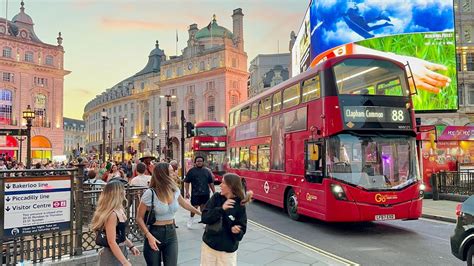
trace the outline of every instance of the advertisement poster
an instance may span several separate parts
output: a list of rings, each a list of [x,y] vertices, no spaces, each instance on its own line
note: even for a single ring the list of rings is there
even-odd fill
[[[312,2],[309,9],[310,17],[311,38],[310,53],[312,66],[331,57],[349,54],[371,54],[396,60],[404,64],[409,64],[413,77],[418,92],[413,98],[414,106],[416,111],[456,111],[458,106],[455,45],[453,0],[434,0],[430,1],[414,0],[395,0],[391,1],[373,0],[358,0],[354,1],[336,0],[318,0]],[[410,78],[410,89],[414,91],[413,82]]]

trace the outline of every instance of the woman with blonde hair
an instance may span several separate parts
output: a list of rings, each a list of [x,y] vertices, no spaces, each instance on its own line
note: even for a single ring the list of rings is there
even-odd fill
[[[165,266],[176,266],[178,258],[178,243],[174,221],[176,212],[180,206],[187,210],[200,215],[200,211],[192,206],[182,197],[174,179],[170,174],[173,170],[169,163],[159,162],[154,168],[150,184],[150,189],[146,190],[141,199],[136,218],[137,222],[145,236],[145,240],[143,252],[147,265],[161,265],[162,260]],[[147,210],[150,210],[152,206],[155,214],[155,223],[149,226],[145,222],[144,217]]]
[[[125,213],[124,205],[126,201],[124,185],[119,181],[112,181],[105,185],[104,189],[101,194],[91,223],[91,229],[97,233],[95,234],[105,233],[107,245],[101,251],[99,257],[99,265],[131,265],[127,258],[128,254],[127,247],[134,256],[138,255],[141,253],[126,236],[125,229],[127,225],[127,217]]]
[[[253,194],[251,191],[245,193],[240,176],[229,173],[224,175],[221,185],[221,192],[216,192],[209,200],[204,208],[202,215],[202,222],[206,224],[201,251],[201,265],[211,266],[218,265],[232,266],[237,264],[237,251],[239,243],[246,232],[247,222],[246,210],[245,205],[250,202]]]

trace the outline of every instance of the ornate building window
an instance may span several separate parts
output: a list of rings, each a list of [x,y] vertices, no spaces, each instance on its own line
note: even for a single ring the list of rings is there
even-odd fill
[[[49,55],[48,56],[47,54],[46,59],[45,61],[46,65],[51,66],[53,66],[54,62],[53,60],[53,56]]]
[[[14,82],[14,77],[13,73],[5,72],[3,72],[2,75],[2,80],[5,82]]]
[[[3,50],[3,57],[10,58],[12,57],[12,48],[8,47],[4,47]]]
[[[217,120],[216,119],[215,114],[215,97],[213,96],[209,96],[208,99],[208,120],[213,121]]]
[[[466,70],[469,71],[474,71],[474,53],[467,53],[466,58]]]
[[[33,62],[34,60],[33,61],[34,56],[33,52],[29,52],[29,51],[25,53],[25,58],[23,59],[27,62]]]
[[[5,89],[0,89],[0,124],[8,125],[12,124],[12,104],[13,102],[12,91]]]
[[[195,100],[193,99],[189,99],[188,102],[188,116],[194,116],[195,114]]]
[[[43,94],[39,93],[35,95],[34,100],[34,104],[35,118],[33,121],[33,126],[38,127],[49,127],[47,119],[47,97]]]
[[[144,124],[145,132],[149,132],[150,119],[149,118],[149,112],[146,112],[144,115]]]

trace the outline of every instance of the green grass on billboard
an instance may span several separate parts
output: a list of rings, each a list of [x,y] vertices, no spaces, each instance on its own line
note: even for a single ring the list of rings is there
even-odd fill
[[[458,109],[458,98],[456,72],[456,64],[454,38],[453,32],[431,32],[429,33],[416,33],[400,35],[395,35],[371,39],[357,42],[358,45],[377,50],[382,51],[419,58],[434,63],[446,66],[448,70],[444,71],[436,71],[440,74],[448,77],[452,80],[448,87],[441,88],[440,93],[434,93],[418,89],[418,94],[413,96],[413,101],[416,111],[453,111]]]

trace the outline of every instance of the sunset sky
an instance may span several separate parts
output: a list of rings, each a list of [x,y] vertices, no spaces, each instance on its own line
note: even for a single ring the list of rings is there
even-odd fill
[[[245,48],[250,62],[257,54],[278,53],[278,48],[281,53],[288,52],[290,33],[293,29],[297,33],[310,0],[131,0],[25,0],[25,12],[33,18],[36,35],[45,43],[56,44],[57,33],[62,31],[63,44],[65,51],[65,68],[73,72],[65,77],[64,92],[64,117],[82,119],[83,110],[86,103],[108,88],[139,71],[146,65],[149,53],[154,48],[155,40],[159,40],[160,48],[164,50],[167,56],[176,55],[176,31],[178,31],[178,55],[185,46],[188,36],[187,30],[190,24],[197,23],[199,28],[206,26],[212,18],[212,14],[216,14],[218,24],[232,31],[232,11],[236,8],[242,8],[244,15],[244,26]],[[20,0],[8,0],[8,20],[19,12]],[[1,0],[0,14],[3,18],[6,13],[6,0]]]

